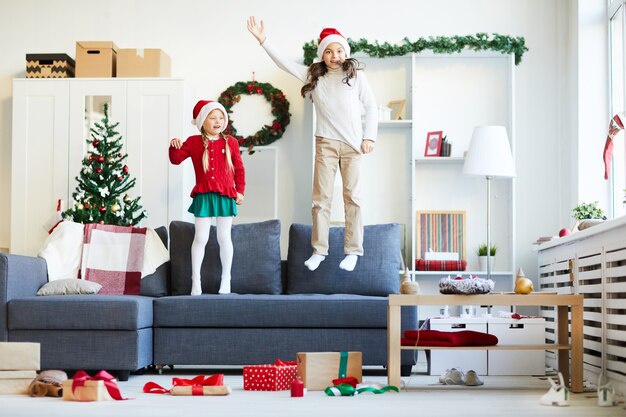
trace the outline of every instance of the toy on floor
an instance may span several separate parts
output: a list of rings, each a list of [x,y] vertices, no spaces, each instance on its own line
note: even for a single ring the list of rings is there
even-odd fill
[[[31,383],[28,390],[30,396],[35,397],[42,397],[46,396],[55,397],[62,397],[62,383],[68,379],[67,375],[64,371],[58,370],[47,370],[39,373],[35,379]]]
[[[559,371],[559,384],[555,383],[552,378],[547,378],[551,386],[548,392],[541,397],[540,403],[541,405],[564,406],[569,406],[569,396],[570,390],[565,386],[563,376]]]

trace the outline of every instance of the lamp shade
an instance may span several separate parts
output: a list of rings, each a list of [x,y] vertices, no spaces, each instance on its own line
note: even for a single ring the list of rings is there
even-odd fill
[[[463,174],[470,176],[511,177],[515,176],[515,168],[506,129],[502,126],[480,126],[474,128],[468,151],[466,157],[463,169]]]

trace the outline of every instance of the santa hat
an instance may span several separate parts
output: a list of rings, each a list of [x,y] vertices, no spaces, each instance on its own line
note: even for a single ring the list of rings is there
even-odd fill
[[[317,52],[317,56],[321,61],[324,50],[332,43],[338,43],[343,47],[347,59],[350,55],[350,47],[346,39],[340,32],[333,28],[325,28],[321,31]]]
[[[194,125],[201,131],[204,122],[209,113],[215,109],[219,109],[223,113],[225,121],[222,127],[220,132],[224,131],[228,124],[228,116],[227,112],[223,106],[218,102],[207,100],[201,100],[194,106],[193,113],[193,120],[190,122]]]

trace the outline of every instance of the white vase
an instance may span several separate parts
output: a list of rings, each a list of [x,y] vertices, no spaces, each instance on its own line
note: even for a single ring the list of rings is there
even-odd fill
[[[487,271],[487,256],[478,256],[479,262],[479,270],[482,271]],[[495,271],[494,270],[495,256],[490,256],[490,262],[491,272]]]

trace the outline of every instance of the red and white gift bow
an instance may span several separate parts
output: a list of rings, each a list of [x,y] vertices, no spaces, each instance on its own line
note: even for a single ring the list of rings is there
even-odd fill
[[[191,387],[191,395],[204,395],[204,386],[224,386],[224,374],[216,374],[205,378],[202,374],[191,379],[175,378],[172,379],[172,389],[167,389],[153,382],[148,382],[144,385],[143,390],[144,393],[164,394],[171,394],[173,387]]]
[[[77,387],[84,386],[86,381],[103,381],[109,395],[115,400],[126,400],[129,398],[123,398],[113,376],[106,371],[102,370],[92,377],[83,370],[79,370],[74,374],[72,381],[72,393],[74,393]]]

